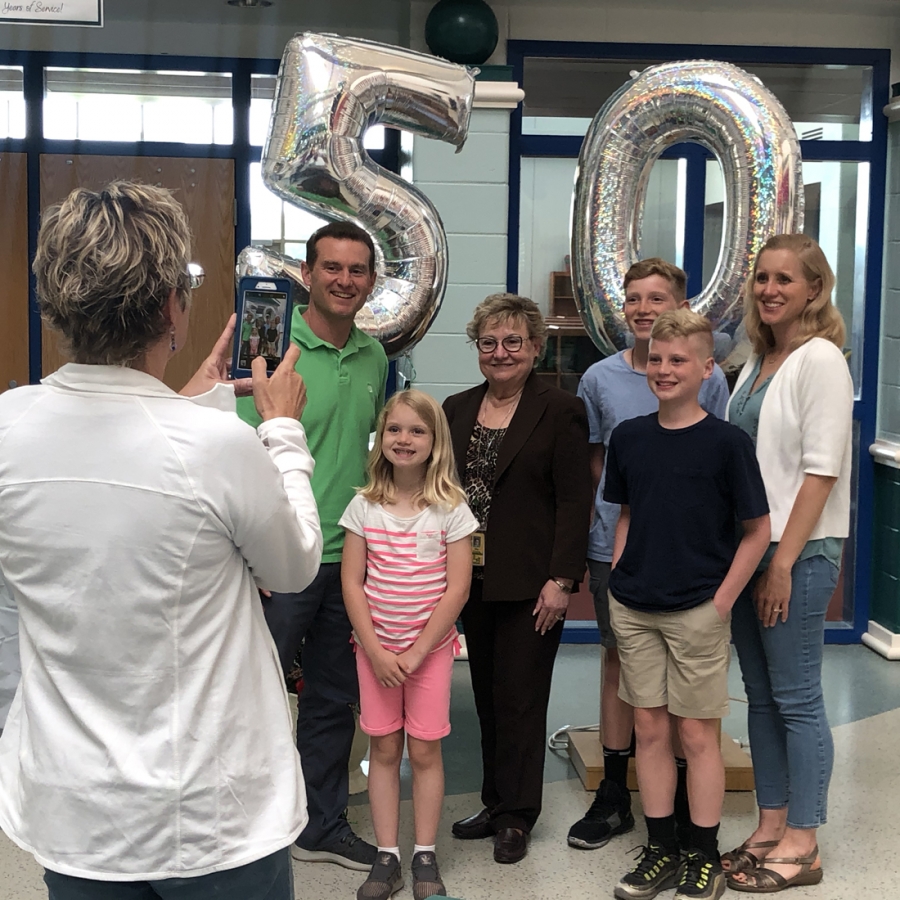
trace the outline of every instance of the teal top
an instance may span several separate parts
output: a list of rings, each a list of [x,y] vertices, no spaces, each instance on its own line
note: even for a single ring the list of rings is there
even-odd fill
[[[302,352],[296,366],[307,387],[307,403],[301,419],[315,466],[311,482],[319,513],[323,537],[323,563],[340,562],[345,532],[337,523],[358,488],[365,485],[369,438],[383,404],[389,363],[380,343],[354,326],[344,347],[338,348],[316,336],[303,317],[306,307],[299,306],[294,309],[291,325],[291,341],[299,346]],[[251,397],[237,400],[237,414],[255,428],[262,422]]]
[[[742,429],[756,445],[759,420],[763,400],[773,376],[768,377],[753,391],[753,386],[760,372],[762,357],[758,357],[751,373],[733,395],[728,412],[729,421]],[[808,541],[798,557],[798,562],[821,554],[840,569],[843,553],[843,538],[827,537]],[[778,542],[772,542],[761,560],[757,572],[767,569],[778,546]]]

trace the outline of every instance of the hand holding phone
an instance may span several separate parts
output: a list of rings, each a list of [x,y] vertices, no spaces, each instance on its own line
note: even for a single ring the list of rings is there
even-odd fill
[[[270,378],[268,375],[265,361],[260,356],[253,360],[253,397],[258,412],[263,421],[281,417],[300,419],[306,404],[306,387],[301,376],[296,371],[296,364],[300,357],[300,347],[291,343],[282,360]]]
[[[198,396],[211,390],[216,384],[223,383],[231,385],[234,389],[236,397],[249,396],[252,392],[252,383],[249,377],[233,380],[228,376],[231,363],[230,356],[235,328],[236,316],[232,314],[221,335],[214,346],[210,354],[203,362],[197,371],[179,393],[189,397]]]

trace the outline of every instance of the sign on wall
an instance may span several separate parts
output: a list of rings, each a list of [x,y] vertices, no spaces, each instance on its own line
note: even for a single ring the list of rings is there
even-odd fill
[[[71,25],[103,27],[103,0],[0,0],[0,23],[39,25]]]

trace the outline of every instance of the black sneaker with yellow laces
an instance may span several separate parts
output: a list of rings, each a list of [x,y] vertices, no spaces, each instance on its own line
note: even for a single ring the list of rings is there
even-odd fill
[[[717,900],[725,893],[726,883],[726,878],[720,862],[716,859],[711,858],[700,850],[692,849],[687,852],[683,861],[684,866],[675,896],[675,900]]]
[[[679,879],[681,860],[677,850],[668,851],[661,845],[650,842],[647,846],[641,847],[637,865],[618,882],[614,891],[614,896],[620,900],[651,900],[661,892],[675,886]]]

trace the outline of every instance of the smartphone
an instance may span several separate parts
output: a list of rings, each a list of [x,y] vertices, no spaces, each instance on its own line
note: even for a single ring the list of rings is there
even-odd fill
[[[252,360],[259,356],[265,358],[268,373],[273,372],[285,355],[290,341],[290,323],[293,304],[291,283],[288,279],[256,276],[243,276],[239,282],[237,292],[237,318],[231,374],[233,378],[250,377]]]

